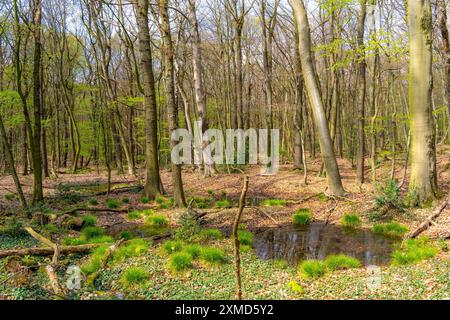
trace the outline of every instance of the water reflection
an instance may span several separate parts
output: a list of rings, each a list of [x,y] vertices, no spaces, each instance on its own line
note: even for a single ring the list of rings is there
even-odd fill
[[[372,265],[383,265],[389,262],[392,249],[392,240],[386,238],[382,236],[374,234],[367,230],[349,232],[339,227],[322,223],[314,223],[306,227],[299,227],[289,226],[278,228],[270,228],[255,235],[254,245],[257,255],[263,259],[282,259],[287,261],[290,265],[295,265],[300,261],[307,259],[317,259],[321,260],[331,254],[336,254],[343,253],[356,258],[362,262],[365,266]]]

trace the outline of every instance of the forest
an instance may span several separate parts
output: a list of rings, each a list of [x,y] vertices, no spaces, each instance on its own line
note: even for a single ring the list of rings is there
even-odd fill
[[[393,300],[449,300],[450,175],[450,0],[0,0],[0,300],[326,300],[330,299]]]

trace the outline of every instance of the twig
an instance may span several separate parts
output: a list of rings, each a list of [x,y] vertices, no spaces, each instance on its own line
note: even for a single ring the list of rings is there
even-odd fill
[[[241,274],[240,271],[240,243],[238,237],[238,232],[239,224],[245,205],[246,195],[248,190],[249,178],[248,176],[244,176],[244,183],[240,199],[239,206],[239,210],[236,215],[234,220],[232,232],[234,243],[235,268],[236,282],[236,300],[242,300]]]

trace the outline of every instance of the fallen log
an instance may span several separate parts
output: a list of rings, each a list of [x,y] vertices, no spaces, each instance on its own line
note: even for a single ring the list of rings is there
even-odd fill
[[[122,213],[128,213],[129,211],[129,209],[118,209],[100,208],[74,208],[76,209],[72,209],[63,213],[63,215],[66,214],[70,215],[80,211],[89,212],[103,212]]]
[[[11,256],[17,256],[34,255],[47,256],[55,254],[53,248],[49,247],[35,247],[31,248],[17,249],[4,250],[0,251],[0,259]],[[102,245],[109,245],[109,243],[102,243],[98,244],[75,245],[71,246],[59,246],[59,254],[65,254],[72,253],[70,254],[83,253],[90,252],[91,250],[96,248]]]
[[[447,206],[448,204],[449,198],[448,196],[433,210],[431,215],[427,217],[427,219],[419,225],[419,227],[405,236],[405,239],[415,238],[423,232],[429,228],[433,221],[435,219],[442,213]]]
[[[112,255],[120,246],[124,241],[123,237],[122,239],[118,240],[114,245],[110,246],[105,254],[101,259],[100,266],[100,268],[95,272],[91,274],[87,277],[86,282],[88,286],[93,286],[95,280],[98,276],[103,270],[106,266],[109,260]]]

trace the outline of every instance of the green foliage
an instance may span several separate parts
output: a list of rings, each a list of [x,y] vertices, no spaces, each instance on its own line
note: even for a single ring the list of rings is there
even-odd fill
[[[98,200],[94,198],[90,198],[92,199],[89,199],[89,204],[92,206],[97,206],[98,204]]]
[[[152,226],[159,227],[163,227],[168,225],[169,223],[169,222],[165,216],[161,215],[151,215],[153,216],[148,216],[145,221],[146,221],[146,223]]]
[[[350,229],[354,229],[358,228],[361,224],[361,220],[358,214],[346,213],[341,219],[341,225],[345,228]]]
[[[200,231],[200,238],[204,240],[217,240],[222,238],[223,236],[222,232],[218,229],[204,229]]]
[[[190,203],[192,200],[193,206],[195,206],[196,208],[203,209],[208,208],[212,206],[213,201],[211,198],[203,197],[193,197],[188,199],[188,203]],[[226,205],[225,201],[223,204],[224,205]],[[220,203],[219,204],[220,206]]]
[[[283,199],[265,199],[262,203],[262,205],[267,206],[285,206],[287,205],[287,201]]]
[[[83,225],[86,227],[91,226],[95,226],[97,222],[97,218],[93,215],[85,215],[83,218]]]
[[[149,243],[142,239],[133,239],[128,242],[128,243],[121,246],[113,253],[113,258],[114,262],[124,261],[124,260],[128,258],[140,256],[145,253],[148,249],[149,245]]]
[[[165,198],[163,196],[159,195],[155,198],[155,201],[156,203],[161,205],[161,204],[165,203]]]
[[[119,236],[119,239],[129,240],[133,238],[133,234],[129,231],[122,231]]]
[[[215,207],[218,208],[231,208],[232,206],[232,202],[226,199],[224,200],[219,200],[215,202]]]
[[[202,246],[197,244],[189,244],[191,245],[186,245],[183,250],[185,252],[191,255],[193,259],[196,259],[201,256],[200,255],[202,250]]]
[[[399,249],[398,249],[392,253],[392,265],[404,265],[409,264],[416,263],[420,261],[432,258],[439,252],[439,248],[431,244],[428,238],[424,237],[417,239],[409,239],[403,242]]]
[[[317,278],[323,276],[326,272],[326,266],[324,262],[316,260],[306,260],[301,263],[299,267],[300,271],[300,275],[304,278],[308,279],[313,278]]]
[[[6,200],[11,201],[15,200],[17,197],[15,193],[6,193],[4,196]]]
[[[179,217],[177,221],[177,222],[179,226],[175,231],[174,235],[176,239],[183,240],[188,240],[190,239],[196,234],[200,231],[200,224],[198,220],[187,210],[182,213]]]
[[[105,246],[101,246],[97,248],[93,251],[93,252],[89,258],[85,263],[81,265],[81,268],[82,272],[88,275],[96,272],[100,269],[102,259],[106,253],[109,247]]]
[[[19,236],[26,233],[23,229],[23,223],[20,221],[15,217],[11,217],[11,218],[6,219],[4,225],[0,227],[0,233],[8,235],[13,237],[18,236]]]
[[[403,208],[404,204],[403,205],[403,200],[400,194],[400,189],[396,180],[388,180],[383,184],[377,184],[378,195],[376,196],[375,201],[378,207],[385,205],[389,205],[396,208]]]
[[[123,286],[128,287],[138,285],[143,283],[149,279],[149,275],[148,274],[143,268],[137,267],[129,267],[123,274],[120,280],[120,281]]]
[[[175,273],[179,272],[184,271],[191,268],[192,266],[192,260],[193,260],[192,256],[188,253],[182,252],[178,252],[169,257],[168,266],[168,267],[170,271]]]
[[[143,204],[148,204],[150,201],[150,199],[148,198],[149,197],[143,196],[140,198],[140,202]]]
[[[170,240],[165,242],[161,245],[161,249],[163,253],[170,255],[176,252],[178,252],[182,251],[184,247],[184,243],[181,241],[176,241]]]
[[[61,232],[61,231],[55,224],[49,223],[44,226],[44,230],[49,233],[52,234]]]
[[[200,258],[207,263],[217,265],[222,264],[226,262],[225,254],[224,253],[222,249],[210,247],[205,247],[201,249]]]
[[[286,269],[288,266],[288,262],[286,260],[282,259],[277,259],[273,260],[273,263],[276,268],[281,269]]]
[[[106,204],[109,209],[117,209],[119,207],[119,203],[116,199],[110,198],[109,198],[106,200]]]
[[[214,193],[215,192],[211,189],[208,189],[207,191],[208,195],[212,196]]]
[[[92,226],[87,226],[82,229],[82,236],[87,240],[98,237],[103,236],[105,232],[103,228]]]
[[[251,246],[253,243],[254,236],[251,232],[244,230],[238,230],[238,237],[240,244],[245,245]]]
[[[122,201],[124,204],[128,204],[130,201],[130,199],[128,197],[124,197],[123,199],[122,197]]]
[[[129,219],[133,220],[140,219],[141,217],[141,213],[138,211],[130,211],[127,216],[128,216]]]
[[[312,220],[312,215],[310,211],[310,209],[305,208],[301,208],[294,214],[292,218],[293,224],[303,226],[307,225],[311,223],[313,219]]]
[[[290,281],[287,285],[287,287],[295,293],[299,294],[303,294],[304,291],[302,287],[295,281]]]
[[[147,209],[143,211],[142,210],[142,214],[146,216],[152,215],[156,213],[155,210],[151,209]]]
[[[327,268],[332,271],[339,270],[354,268],[358,268],[362,265],[361,264],[357,259],[343,254],[338,254],[340,255],[331,255],[326,258],[324,262]]]
[[[373,232],[377,234],[383,235],[387,237],[394,238],[399,238],[403,237],[404,234],[409,231],[409,228],[397,222],[393,221],[394,222],[379,224],[375,224],[372,229]]]

